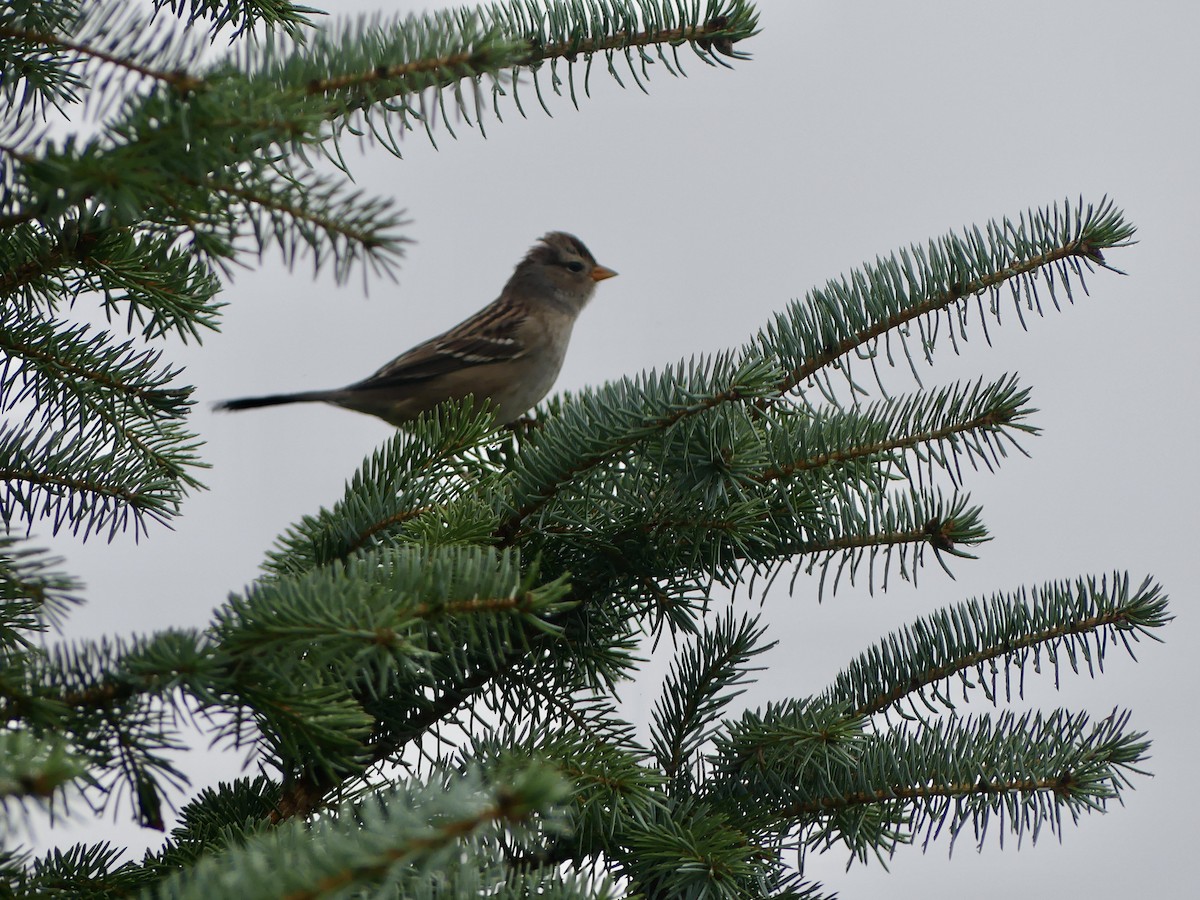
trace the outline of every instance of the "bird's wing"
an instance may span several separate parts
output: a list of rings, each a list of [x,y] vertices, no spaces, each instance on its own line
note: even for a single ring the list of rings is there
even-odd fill
[[[413,348],[387,364],[371,376],[355,384],[350,388],[371,390],[428,381],[469,367],[518,359],[528,351],[520,333],[526,317],[515,312],[510,304],[502,298],[448,331]]]

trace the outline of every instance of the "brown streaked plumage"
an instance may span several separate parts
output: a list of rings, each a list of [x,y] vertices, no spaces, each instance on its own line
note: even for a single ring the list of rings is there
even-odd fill
[[[468,396],[492,401],[498,423],[506,424],[520,417],[548,393],[562,365],[575,319],[593,295],[597,283],[617,273],[599,264],[578,238],[563,232],[550,232],[526,254],[496,300],[455,327],[407,351],[365,379],[343,388],[237,399],[215,404],[218,410],[237,410],[301,402],[324,402],[376,416],[399,427],[444,401]]]

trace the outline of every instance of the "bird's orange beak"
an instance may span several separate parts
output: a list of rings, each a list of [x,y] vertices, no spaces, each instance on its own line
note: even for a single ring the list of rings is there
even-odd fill
[[[594,282],[598,282],[616,276],[618,273],[604,266],[597,264],[593,269],[590,276]]]

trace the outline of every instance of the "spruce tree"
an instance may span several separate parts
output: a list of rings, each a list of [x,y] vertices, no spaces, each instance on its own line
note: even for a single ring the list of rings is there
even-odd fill
[[[1150,746],[1121,710],[1099,720],[1065,709],[1015,713],[1027,668],[1090,667],[1167,623],[1163,590],[1119,572],[999,592],[917,620],[849,661],[834,682],[780,703],[738,712],[732,704],[772,641],[765,624],[729,595],[808,572],[826,595],[854,576],[879,584],[966,556],[989,536],[963,487],[976,470],[998,468],[1036,430],[1027,387],[1011,376],[898,395],[884,391],[877,370],[929,358],[970,328],[988,329],[1069,303],[1135,232],[1112,201],[1068,200],[897,250],[792,302],[743,346],[547,401],[528,423],[496,431],[485,403],[448,405],[387,441],[350,480],[343,500],[296,523],[269,554],[258,582],[220,606],[210,627],[65,646],[39,640],[79,599],[76,581],[22,533],[38,523],[96,538],[170,522],[201,483],[202,443],[187,427],[192,389],[161,347],[166,334],[194,340],[218,325],[222,273],[270,249],[347,277],[389,275],[401,261],[406,226],[395,207],[311,166],[316,154],[349,168],[349,144],[363,134],[398,153],[398,134],[496,123],[563,93],[582,103],[589,76],[646,86],[648,60],[677,75],[686,56],[732,69],[758,27],[746,0],[506,0],[476,9],[344,22],[282,0],[118,2],[19,0],[0,11],[4,120],[0,125],[0,329],[3,468],[0,633],[0,791],[6,811],[5,896],[154,897],[494,896],[831,897],[804,874],[803,854],[841,844],[864,860],[914,841],[1054,831],[1121,796]],[[168,803],[184,804],[164,846],[135,861],[103,842],[36,856],[18,849],[22,810],[82,795],[98,814],[123,805],[147,827],[165,828]],[[181,715],[207,721],[214,739],[252,749],[263,773],[193,794],[164,752],[179,743]],[[644,640],[672,641],[677,654],[645,735],[624,719],[614,689],[637,675]],[[100,302],[110,321],[103,330],[72,321],[72,305]],[[989,700],[996,712],[960,712],[957,696]]]

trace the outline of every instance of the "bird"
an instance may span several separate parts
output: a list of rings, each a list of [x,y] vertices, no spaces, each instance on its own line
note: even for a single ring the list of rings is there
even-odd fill
[[[561,368],[576,318],[592,298],[598,283],[618,273],[598,263],[578,237],[557,230],[544,235],[519,262],[497,299],[453,328],[410,349],[364,379],[342,388],[232,399],[216,403],[216,410],[233,411],[292,403],[321,402],[379,417],[395,427],[403,427],[444,401],[468,397],[490,402],[496,425],[511,425],[548,394]]]

